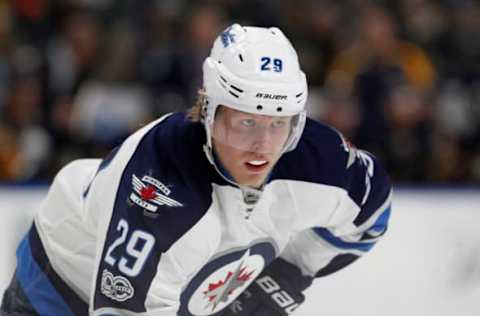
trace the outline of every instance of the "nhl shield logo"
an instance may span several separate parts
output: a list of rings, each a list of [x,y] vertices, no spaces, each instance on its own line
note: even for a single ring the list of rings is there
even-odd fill
[[[133,191],[130,195],[129,199],[134,203],[148,211],[154,213],[158,210],[158,206],[178,207],[182,207],[183,204],[169,197],[171,190],[160,181],[150,176],[144,175],[141,180],[134,173],[132,176],[132,183]]]

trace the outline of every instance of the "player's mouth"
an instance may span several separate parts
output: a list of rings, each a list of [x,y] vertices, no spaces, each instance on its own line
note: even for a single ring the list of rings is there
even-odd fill
[[[251,172],[256,173],[260,173],[264,172],[269,164],[270,163],[266,160],[256,159],[258,160],[250,160],[246,162],[245,163],[246,168]]]

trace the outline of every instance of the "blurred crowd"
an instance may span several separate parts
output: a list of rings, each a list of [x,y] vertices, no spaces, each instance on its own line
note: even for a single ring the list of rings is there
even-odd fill
[[[403,0],[399,1],[333,0],[217,0],[207,1],[163,0],[0,0],[0,181],[50,180],[61,167],[73,159],[84,157],[102,157],[129,134],[147,122],[167,112],[185,110],[191,106],[201,85],[201,65],[216,35],[232,22],[261,26],[279,26],[293,42],[310,84],[309,115],[337,128],[357,146],[375,154],[384,162],[396,183],[477,183],[480,179],[480,3],[472,0]]]

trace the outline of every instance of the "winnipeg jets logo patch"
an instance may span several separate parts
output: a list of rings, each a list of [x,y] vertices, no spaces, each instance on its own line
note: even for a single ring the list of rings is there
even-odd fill
[[[130,200],[134,203],[150,212],[155,212],[158,210],[158,206],[181,207],[183,206],[183,204],[169,197],[171,190],[166,186],[158,180],[154,178],[147,175],[144,175],[141,180],[134,174],[132,176],[132,181],[133,191],[130,195]]]
[[[264,240],[260,241],[256,241],[251,245],[243,248],[225,252],[208,262],[192,279],[181,294],[180,300],[181,304],[179,310],[178,315],[190,316],[201,315],[218,315],[225,308],[234,302],[239,295],[243,293],[247,295],[245,291],[267,265],[274,260],[276,252],[274,247],[270,240]]]
[[[253,280],[252,274],[254,274],[256,269],[252,269],[248,271],[246,265],[244,267],[245,255],[235,270],[227,272],[225,277],[220,279],[218,282],[210,283],[209,284],[207,289],[203,291],[204,297],[208,302],[205,307],[207,309],[211,309],[212,312],[216,310],[218,303],[225,303],[230,301],[230,295],[234,292],[239,288],[243,288],[245,284],[251,283],[249,281]],[[247,251],[246,255],[248,256],[249,252]],[[256,272],[255,276],[259,274]]]

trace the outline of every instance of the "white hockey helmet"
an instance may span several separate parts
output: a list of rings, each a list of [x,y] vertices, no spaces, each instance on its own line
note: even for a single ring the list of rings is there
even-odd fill
[[[292,117],[288,137],[279,150],[283,153],[295,149],[305,124],[305,105],[307,98],[307,86],[306,77],[300,68],[296,51],[281,30],[275,27],[268,28],[254,27],[244,27],[234,24],[221,33],[216,39],[209,57],[204,61],[203,68],[204,87],[206,95],[206,103],[204,107],[204,123],[207,134],[207,147],[211,152],[212,144],[212,137],[225,137],[212,131],[216,112],[220,105],[245,113],[259,115],[266,117]],[[238,145],[229,140],[224,140],[233,146]],[[248,150],[251,148],[240,148]]]

